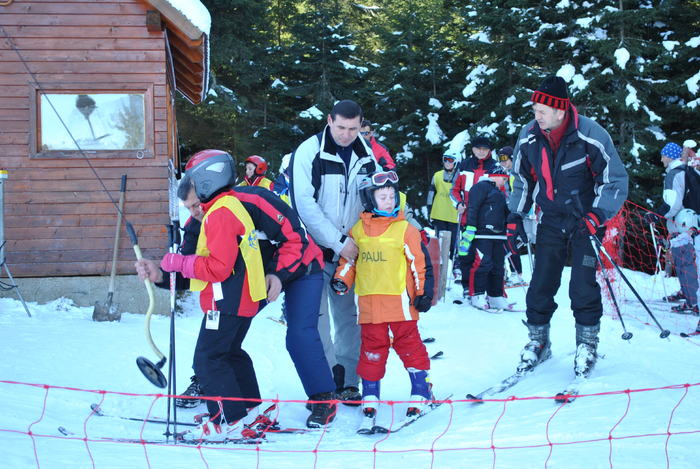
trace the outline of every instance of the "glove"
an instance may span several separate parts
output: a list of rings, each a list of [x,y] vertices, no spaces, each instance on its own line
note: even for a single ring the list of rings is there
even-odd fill
[[[467,226],[462,234],[458,247],[458,254],[461,256],[466,256],[468,253],[472,242],[475,236],[476,228],[472,226]]]
[[[427,246],[429,243],[429,238],[427,233],[424,229],[420,231],[421,241],[423,245]]]
[[[661,221],[661,217],[655,213],[649,211],[644,214],[643,218],[646,224],[655,224]]]
[[[595,235],[597,231],[602,225],[597,216],[593,212],[589,212],[581,218],[579,222],[579,226],[581,233],[587,236],[591,235]]]
[[[414,298],[413,302],[413,306],[415,307],[417,311],[422,313],[427,312],[431,307],[432,299],[433,298],[425,294],[418,296]]]
[[[348,291],[348,287],[347,286],[341,279],[337,278],[333,278],[331,281],[331,287],[335,293],[339,295],[343,295]]]
[[[180,272],[185,278],[195,278],[195,271],[194,266],[197,256],[195,255],[190,255],[184,256],[180,254],[172,253],[168,253],[163,258],[160,265],[163,270],[167,272]]]
[[[528,244],[528,238],[524,228],[522,216],[517,213],[510,213],[507,218],[507,223],[506,227],[507,233],[507,239],[509,240],[513,247],[517,246],[517,236],[521,239],[523,243]]]

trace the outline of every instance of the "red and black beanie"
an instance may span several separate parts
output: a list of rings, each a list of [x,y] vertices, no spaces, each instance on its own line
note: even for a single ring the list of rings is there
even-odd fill
[[[548,76],[543,80],[539,86],[534,92],[531,99],[531,102],[543,104],[550,107],[561,110],[566,110],[569,106],[569,98],[566,84],[562,77],[556,76]]]

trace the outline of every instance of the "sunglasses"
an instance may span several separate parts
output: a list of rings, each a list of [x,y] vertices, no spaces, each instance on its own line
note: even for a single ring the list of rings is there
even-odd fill
[[[448,163],[453,163],[457,160],[456,159],[455,157],[444,156],[446,157],[443,157],[443,162]]]
[[[372,183],[376,186],[380,186],[386,184],[388,180],[390,183],[397,183],[399,179],[397,174],[393,171],[386,171],[374,173],[371,177]]]
[[[359,133],[364,136],[368,135],[373,131],[360,131]]]
[[[499,161],[507,161],[511,159],[511,156],[504,154],[500,155],[498,156]]]

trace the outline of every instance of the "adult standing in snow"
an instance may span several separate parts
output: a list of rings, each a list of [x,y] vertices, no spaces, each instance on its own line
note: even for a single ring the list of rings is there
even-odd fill
[[[492,143],[486,136],[477,136],[472,140],[471,145],[472,156],[459,163],[459,173],[452,188],[450,196],[459,216],[460,232],[464,230],[466,223],[469,191],[473,185],[477,183],[482,176],[487,174],[495,168],[496,162],[492,157]],[[459,266],[462,274],[461,281],[464,299],[469,296],[469,273],[475,257],[472,249],[467,255],[459,256]]]
[[[385,170],[395,170],[396,165],[386,146],[378,142],[375,136],[372,123],[368,119],[363,119],[361,123],[360,134],[371,149],[378,164]]]
[[[206,337],[200,336],[195,353],[195,371],[205,394],[213,396],[220,395],[207,388],[201,374],[207,367],[197,362],[204,360],[215,361],[217,352],[233,364],[245,352],[234,354],[226,349],[227,322],[236,322],[230,318],[245,312],[245,292],[253,289],[247,271],[259,268],[258,259],[265,270],[264,280],[267,287],[267,301],[274,301],[281,289],[285,292],[287,313],[289,320],[286,345],[307,394],[311,400],[327,400],[334,388],[331,372],[324,354],[317,327],[319,302],[323,286],[321,273],[323,264],[320,248],[307,236],[298,217],[290,207],[268,190],[256,187],[221,188],[209,203],[200,203],[201,192],[196,191],[198,173],[192,173],[201,165],[221,163],[215,159],[230,156],[218,150],[207,150],[194,156],[192,161],[199,161],[186,174],[179,185],[178,194],[194,219],[202,220],[205,228],[199,235],[196,252],[201,255],[205,249],[210,251],[206,257],[214,257],[212,262],[221,263],[227,260],[218,249],[215,239],[220,231],[239,228],[241,224],[247,229],[245,239],[239,232],[240,243],[231,244],[240,247],[240,257],[236,253],[231,275],[221,283],[212,283],[213,294],[223,298],[216,298],[216,307],[206,309],[221,309],[222,332],[206,331]],[[330,404],[314,404],[306,425],[316,427],[332,421],[335,413],[335,406]],[[162,273],[152,262],[144,261],[136,265],[140,274],[157,282],[163,279]],[[208,211],[229,209],[207,226]],[[207,294],[208,284],[200,296],[201,306],[210,305],[202,297]],[[207,340],[220,345],[221,350],[206,343]],[[247,248],[259,244],[257,252]],[[212,276],[219,265],[213,265]],[[213,231],[208,237],[206,227]],[[241,298],[236,306],[236,295]],[[263,300],[260,307],[267,303]]]
[[[435,235],[439,240],[441,231],[447,231],[451,233],[450,251],[450,258],[453,258],[457,241],[457,237],[459,232],[458,213],[450,198],[450,194],[458,172],[456,168],[459,161],[459,155],[453,153],[448,150],[442,157],[442,161],[443,169],[434,173],[430,184],[427,201],[428,210],[430,218],[430,222],[435,232]]]
[[[527,323],[530,341],[522,351],[518,371],[526,372],[551,356],[549,332],[551,318],[558,305],[553,300],[561,284],[561,275],[569,250],[571,254],[571,273],[569,295],[576,324],[576,354],[574,368],[576,376],[588,376],[596,361],[600,320],[603,312],[600,289],[596,279],[596,258],[589,235],[604,235],[604,223],[618,212],[626,199],[628,191],[628,176],[608,133],[592,119],[580,115],[569,99],[566,84],[560,76],[548,76],[532,94],[534,119],[521,129],[514,151],[514,189],[509,199],[510,223],[521,224],[523,215],[528,213],[534,201],[541,209],[541,218],[538,230],[537,253],[533,276],[527,294]],[[579,213],[576,197],[580,198],[584,213]],[[575,197],[572,191],[579,191]]]
[[[663,203],[658,213],[667,219],[667,228],[670,235],[671,251],[679,281],[681,289],[679,293],[666,299],[672,300],[682,300],[681,304],[670,308],[673,312],[689,314],[698,314],[698,277],[695,258],[694,239],[688,230],[697,229],[697,213],[700,209],[700,175],[686,164],[683,157],[683,147],[673,142],[669,142],[661,149],[661,160],[666,170],[663,189]],[[659,220],[653,212],[647,212],[646,220],[653,223]]]
[[[363,138],[358,138],[362,120],[362,110],[355,101],[343,100],[335,104],[327,118],[327,126],[319,133],[305,140],[293,153],[290,164],[290,196],[293,206],[313,238],[323,250],[325,263],[324,276],[326,286],[321,301],[319,328],[327,360],[332,367],[338,398],[344,401],[361,401],[357,371],[360,346],[360,330],[357,320],[358,315],[353,292],[343,296],[335,295],[329,286],[341,256],[352,263],[358,255],[358,246],[347,234],[359,218],[362,208],[358,187],[360,180],[379,169],[370,148]],[[335,337],[331,339],[329,310],[333,317]]]

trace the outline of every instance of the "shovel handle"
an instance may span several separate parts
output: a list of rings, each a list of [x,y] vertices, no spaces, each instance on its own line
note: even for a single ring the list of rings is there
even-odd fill
[[[125,173],[121,178],[120,193],[118,204],[118,212],[116,230],[114,243],[109,287],[108,292],[113,294],[114,290],[116,273],[118,250],[121,227],[123,215],[123,211],[125,195],[127,176]]]

